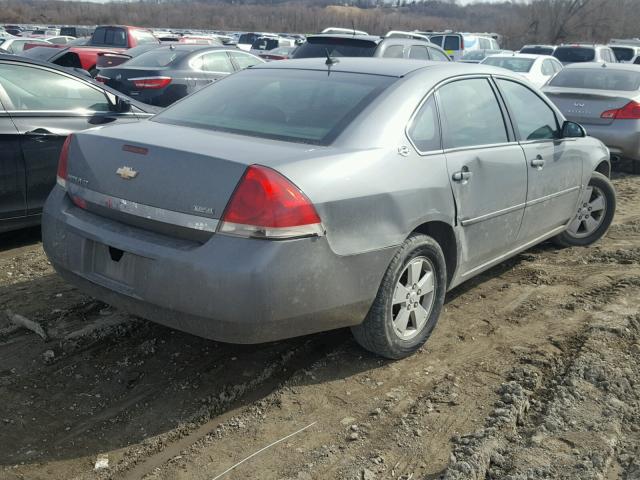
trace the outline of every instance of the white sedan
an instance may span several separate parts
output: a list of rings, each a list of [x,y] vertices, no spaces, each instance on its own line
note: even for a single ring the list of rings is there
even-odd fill
[[[537,87],[542,87],[552,77],[564,67],[554,56],[527,54],[513,54],[502,54],[492,55],[484,59],[481,63],[504,68],[520,74]]]

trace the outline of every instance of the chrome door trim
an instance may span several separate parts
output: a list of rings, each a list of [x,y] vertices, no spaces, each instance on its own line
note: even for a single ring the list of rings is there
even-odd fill
[[[543,202],[572,192],[581,189],[581,186],[575,186],[567,189],[532,200],[526,202],[527,207],[535,205]]]
[[[165,209],[139,203],[94,191],[67,181],[67,188],[71,197],[78,197],[88,202],[102,207],[111,209],[138,217],[163,223],[192,229],[214,233],[218,226],[219,220]]]
[[[460,224],[463,226],[468,226],[503,215],[525,208],[527,204],[523,203],[492,212],[476,217],[468,219],[460,219]]]

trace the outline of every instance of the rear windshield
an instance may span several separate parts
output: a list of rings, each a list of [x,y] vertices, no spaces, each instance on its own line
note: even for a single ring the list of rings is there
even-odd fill
[[[134,29],[130,31],[132,35],[136,40],[137,45],[147,44],[158,44],[159,40],[149,31],[137,29]]]
[[[633,54],[635,53],[633,48],[625,47],[611,47],[614,52],[616,59],[621,62],[628,62],[632,60],[635,55]]]
[[[152,50],[139,54],[127,62],[127,66],[148,67],[152,68],[155,67],[166,67],[176,60],[186,55],[190,51],[180,51],[168,48],[161,48]]]
[[[277,39],[265,38],[260,38],[252,43],[251,49],[256,50],[260,50],[267,51],[275,49],[279,46],[279,42]]]
[[[359,39],[323,37],[310,37],[307,42],[299,47],[292,58],[312,58],[325,57],[328,51],[332,57],[372,57],[376,51],[377,43],[372,41]]]
[[[562,62],[570,63],[575,62],[590,62],[594,60],[595,56],[595,49],[587,47],[558,47],[553,54],[556,58]]]
[[[154,121],[294,142],[329,145],[370,102],[396,79],[390,77],[337,72],[275,69],[242,70],[232,76],[196,93],[154,117]]]
[[[543,47],[539,46],[537,47],[524,47],[520,49],[520,53],[526,54],[547,55],[552,55],[554,51],[554,48],[548,47]]]
[[[92,35],[91,44],[96,45],[103,45],[125,47],[127,46],[127,35],[125,30],[121,28],[102,27],[98,27]]]
[[[500,67],[516,72],[520,73],[524,73],[529,72],[535,60],[531,59],[512,57],[488,57],[481,63],[489,65]]]
[[[473,50],[465,53],[461,58],[461,60],[466,61],[482,61],[487,55],[487,53],[483,50]]]
[[[640,72],[618,70],[598,67],[599,68],[587,69],[583,68],[575,69],[568,68],[561,71],[550,81],[549,86],[604,90],[633,91],[640,89]]]
[[[454,51],[460,50],[460,37],[456,35],[447,35],[444,40],[444,44],[442,48],[446,51],[452,50],[456,50]]]
[[[240,35],[238,42],[238,43],[243,44],[252,44],[256,41],[255,40],[259,38],[259,35],[254,33],[249,33]]]

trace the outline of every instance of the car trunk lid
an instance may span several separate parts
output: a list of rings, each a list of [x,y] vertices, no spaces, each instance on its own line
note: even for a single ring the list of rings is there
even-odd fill
[[[631,96],[626,96],[621,92],[604,90],[600,91],[577,89],[573,88],[547,87],[544,92],[562,112],[568,120],[583,124],[600,125],[610,125],[614,120],[614,118],[602,118],[602,113],[609,110],[613,110],[621,108],[632,100]]]
[[[112,88],[128,95],[136,96],[144,88],[136,84],[136,80],[145,79],[151,79],[161,77],[171,77],[166,67],[160,67],[151,69],[147,67],[131,67],[125,68],[124,66],[121,68],[109,68],[101,69],[98,80]]]
[[[100,215],[161,233],[167,233],[167,225],[179,227],[185,231],[195,233],[191,238],[197,239],[196,231],[213,232],[232,194],[248,165],[255,163],[270,166],[289,160],[303,158],[315,153],[318,147],[256,138],[249,142],[242,136],[200,129],[143,121],[137,124],[111,127],[105,130],[97,129],[76,135],[69,154],[67,186],[72,199],[76,196],[87,203],[86,208]],[[259,158],[254,154],[260,152]]]

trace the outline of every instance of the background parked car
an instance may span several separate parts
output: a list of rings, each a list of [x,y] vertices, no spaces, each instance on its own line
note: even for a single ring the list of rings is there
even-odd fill
[[[417,39],[390,37],[381,37],[366,35],[324,34],[308,36],[307,42],[297,48],[290,58],[294,59],[305,58],[325,57],[328,51],[331,56],[340,57],[368,57],[391,58],[404,58],[441,61],[450,61],[448,55],[439,47],[429,42]]]
[[[564,66],[572,63],[591,62],[618,63],[612,48],[605,45],[587,44],[571,44],[569,45],[561,45],[556,48],[553,54]]]
[[[524,77],[537,87],[541,87],[552,77],[564,67],[555,57],[547,55],[527,54],[499,54],[487,57],[480,63],[508,69],[517,73]]]
[[[259,54],[260,57],[268,61],[279,60],[285,60],[291,58],[292,54],[296,50],[297,46],[292,47],[286,47],[276,48],[272,50],[264,52]]]
[[[553,55],[554,51],[555,51],[556,47],[555,45],[541,45],[535,44],[537,45],[524,45],[519,51],[519,53],[525,54],[548,55]]]
[[[461,60],[466,53],[477,50],[499,50],[500,46],[496,38],[494,38],[489,34],[463,33],[447,31],[445,32],[419,32],[428,36],[431,42],[441,47],[449,55],[452,60],[457,61]]]
[[[51,46],[52,44],[43,39],[31,38],[15,37],[17,38],[0,38],[0,53],[5,53],[20,54],[24,50],[26,45],[31,44],[35,45],[38,44],[46,46],[47,45]]]
[[[243,33],[238,37],[237,46],[240,49],[247,51],[249,51],[254,42],[259,38],[265,35],[267,33],[246,32],[248,33]]]
[[[43,37],[43,39],[54,45],[66,45],[75,40],[76,40],[76,38],[71,36],[67,36],[59,35],[60,36]]]
[[[634,59],[640,54],[640,41],[635,45],[627,45],[615,43],[616,44],[610,43],[609,46],[613,51],[615,55],[618,62],[623,63],[633,63]]]
[[[458,61],[464,63],[480,63],[489,56],[504,53],[510,54],[514,52],[508,50],[471,50],[466,52],[460,57]]]
[[[87,27],[65,26],[67,27],[61,27],[60,31],[60,35],[70,36],[77,38],[90,37],[95,29]]]
[[[163,46],[141,54],[116,67],[101,69],[95,79],[144,103],[164,107],[231,73],[266,61],[250,53],[227,47],[213,47],[198,45],[179,45]]]
[[[0,55],[0,173],[0,232],[39,223],[42,206],[55,182],[57,163],[62,144],[69,133],[101,125],[136,121],[158,110],[140,104],[83,76],[61,67],[16,56]]]
[[[143,28],[117,25],[111,26],[98,26],[93,33],[90,40],[87,44],[88,46],[113,47],[127,49],[143,44],[159,44],[159,41],[150,30]]]
[[[589,135],[599,139],[609,147],[613,158],[619,157],[632,160],[634,171],[640,171],[640,68],[634,65],[622,64],[610,64],[580,63],[567,66],[553,78],[543,90],[547,97],[553,101],[568,119],[583,124]]]
[[[295,39],[286,38],[279,36],[261,36],[254,41],[250,48],[250,52],[256,55],[278,48],[283,47],[295,47]]]
[[[336,63],[329,76],[324,58],[277,62],[243,71],[189,97],[142,124],[118,126],[73,135],[62,158],[60,179],[46,203],[42,244],[52,264],[63,277],[87,293],[129,312],[208,338],[239,343],[262,342],[348,326],[361,346],[386,358],[404,358],[420,348],[436,326],[447,290],[549,237],[563,245],[589,245],[605,235],[615,212],[615,193],[608,179],[595,169],[608,167],[608,149],[573,122],[565,122],[558,110],[514,73],[487,66],[350,58]]]

